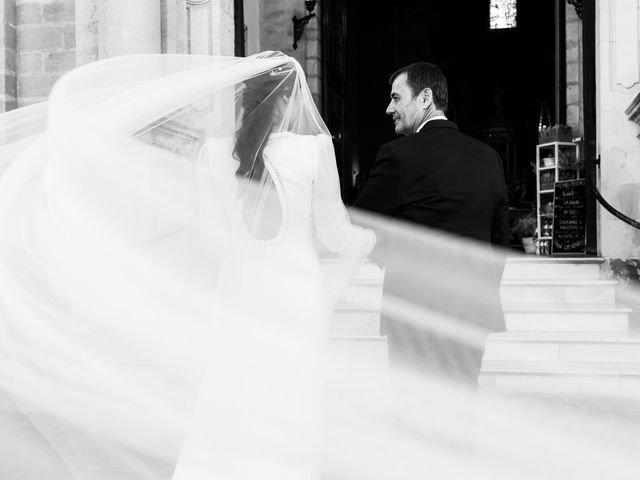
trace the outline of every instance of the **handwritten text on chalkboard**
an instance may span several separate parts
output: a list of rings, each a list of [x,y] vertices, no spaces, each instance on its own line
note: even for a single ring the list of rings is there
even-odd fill
[[[586,243],[585,226],[586,213],[585,202],[586,184],[584,179],[556,182],[554,192],[554,213],[552,247],[552,254],[585,254]]]

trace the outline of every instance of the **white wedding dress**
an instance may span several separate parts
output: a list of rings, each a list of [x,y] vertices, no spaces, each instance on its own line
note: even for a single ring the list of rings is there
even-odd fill
[[[314,103],[298,63],[276,51],[248,58],[146,55],[110,59],[73,70],[56,84],[49,103],[1,116],[0,247],[0,378],[0,453],[9,460],[0,467],[0,478],[60,478],[91,480],[172,478],[194,480],[198,478],[310,478],[323,392],[323,350],[332,302],[321,275],[315,241],[349,259],[367,255],[374,243],[374,233],[351,224],[342,201],[331,139]],[[248,186],[238,182],[233,152],[236,124],[252,99],[275,117],[265,115],[260,126],[274,131],[261,153],[279,205],[280,214],[258,213],[263,223],[278,226],[275,236],[262,240],[244,226],[238,190]],[[285,82],[289,101],[271,106],[267,101],[274,84]],[[271,118],[288,119],[274,128]]]
[[[314,240],[316,235],[327,250],[355,257],[367,256],[376,241],[373,232],[351,224],[342,202],[331,140],[327,135],[299,135],[286,132],[270,136],[263,153],[265,166],[273,182],[280,210],[273,220],[281,220],[272,239],[261,240],[253,237],[244,220],[236,172],[239,162],[232,157],[233,138],[211,139],[205,143],[198,161],[202,191],[212,195],[211,201],[222,205],[227,217],[230,235],[228,250],[222,263],[215,293],[210,355],[204,362],[213,368],[205,372],[185,444],[173,480],[202,480],[210,478],[296,480],[319,478],[317,451],[322,411],[324,368],[323,354],[328,337],[330,303],[326,297]]]

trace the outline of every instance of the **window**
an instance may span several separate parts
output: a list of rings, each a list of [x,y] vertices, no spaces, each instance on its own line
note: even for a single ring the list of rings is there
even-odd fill
[[[517,11],[517,0],[490,0],[490,29],[504,29],[515,28],[517,25],[516,19]]]

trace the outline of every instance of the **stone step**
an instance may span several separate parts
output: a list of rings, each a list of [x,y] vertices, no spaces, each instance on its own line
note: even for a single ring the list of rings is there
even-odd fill
[[[321,260],[321,268],[329,291],[334,289],[337,295],[337,310],[341,312],[346,311],[350,314],[340,313],[341,318],[347,316],[357,310],[380,311],[382,299],[382,289],[384,274],[382,270],[376,265],[366,261],[353,263],[334,260]],[[355,320],[358,324],[362,320]]]
[[[615,287],[618,283],[613,280],[568,280],[503,280],[500,289],[500,293],[503,304],[523,303],[528,304],[535,303],[556,304],[560,303],[577,304],[583,303],[594,304],[615,304]]]
[[[624,305],[594,304],[539,303],[529,304],[516,304],[503,304],[507,330],[512,331],[576,331],[599,332],[623,332],[628,330],[629,322],[629,315],[633,310]]]
[[[338,301],[340,305],[345,305],[354,304],[366,306],[366,308],[375,309],[380,309],[382,300],[382,284],[358,284],[351,282],[345,289],[339,297]]]
[[[534,257],[518,256],[511,256],[507,258],[503,275],[503,280],[564,279],[572,279],[595,280],[601,278],[601,265],[604,259],[595,257],[583,258],[572,258],[550,257],[538,256]]]
[[[609,375],[623,375],[640,376],[640,363],[612,362],[573,362],[569,361],[551,362],[515,361],[500,361],[483,359],[482,366],[482,374],[535,374],[544,375],[581,375],[600,376]]]
[[[330,339],[329,348],[328,368],[326,374],[325,392],[323,398],[323,409],[329,424],[339,419],[349,418],[355,413],[353,409],[368,405],[368,399],[375,399],[375,405],[386,405],[391,408],[394,400],[393,391],[390,385],[390,376],[386,338],[378,335],[369,337],[335,336]]]
[[[630,399],[637,401],[640,396],[640,370],[637,365],[630,367],[620,364],[609,365],[605,368],[594,364],[582,364],[575,365],[557,365],[544,368],[543,364],[536,364],[527,369],[521,365],[513,365],[510,371],[506,364],[502,364],[500,369],[493,370],[491,365],[484,366],[478,380],[480,392],[495,392],[503,394],[512,394],[527,395],[533,398],[550,395],[555,397],[564,396]]]
[[[380,308],[371,308],[371,305],[353,304],[343,304],[338,306],[332,317],[331,328],[331,335],[337,337],[345,337],[362,336],[366,337],[379,335],[380,329]]]
[[[333,371],[346,369],[347,370],[367,370],[374,374],[387,371],[388,367],[388,357],[387,342],[386,338],[379,335],[363,336],[342,336],[332,335],[329,344],[329,370]]]
[[[359,285],[364,284],[382,285],[384,274],[383,270],[378,266],[366,260],[358,261],[346,261],[327,259],[320,260],[321,271],[328,277],[334,276],[341,277],[348,276],[349,284]]]
[[[607,362],[640,363],[640,334],[628,332],[546,332],[503,332],[492,334],[488,338],[485,348],[484,360],[490,361],[557,362]]]

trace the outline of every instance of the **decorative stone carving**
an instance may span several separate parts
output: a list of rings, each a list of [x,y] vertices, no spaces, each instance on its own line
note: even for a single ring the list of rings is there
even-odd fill
[[[634,99],[630,105],[629,105],[625,111],[630,121],[634,122],[640,126],[640,92]],[[640,134],[638,134],[639,139],[640,138]]]

